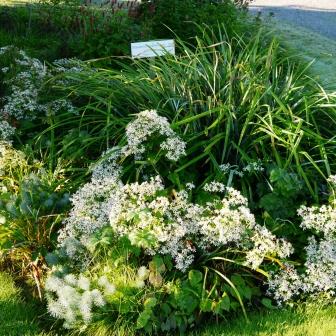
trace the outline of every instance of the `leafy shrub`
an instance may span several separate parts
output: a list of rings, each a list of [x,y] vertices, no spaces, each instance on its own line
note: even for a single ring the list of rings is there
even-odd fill
[[[307,230],[314,235],[309,237],[305,250],[305,261],[303,267],[295,267],[292,265],[288,265],[282,270],[274,274],[270,282],[269,292],[273,294],[279,304],[288,303],[296,299],[305,297],[319,293],[323,293],[327,296],[332,297],[335,295],[336,281],[336,243],[335,239],[336,227],[336,212],[334,194],[336,188],[335,177],[334,175],[329,178],[330,185],[332,189],[332,197],[329,205],[315,206],[309,207],[301,206],[298,211],[298,215],[303,219],[300,225],[303,230]]]
[[[142,13],[141,20],[145,22],[150,28],[149,29],[154,37],[163,38],[179,36],[186,40],[197,37],[199,31],[195,24],[205,24],[209,27],[214,28],[220,23],[224,23],[225,29],[228,35],[232,36],[236,33],[242,32],[244,27],[242,17],[244,13],[238,10],[232,1],[203,0],[187,0],[183,1],[175,0],[154,0],[145,2],[141,7]]]
[[[0,261],[0,265],[24,276],[31,275],[40,290],[42,273],[45,269],[45,257],[47,253],[55,248],[56,232],[60,228],[62,215],[69,204],[69,193],[63,190],[64,179],[59,171],[51,172],[44,169],[41,163],[27,158],[23,152],[13,149],[10,144],[0,141]]]
[[[1,45],[15,44],[18,48],[23,48],[36,57],[52,61],[58,58],[65,58],[78,57],[82,59],[107,57],[125,55],[129,54],[129,48],[130,42],[144,38],[141,27],[141,23],[137,23],[124,9],[116,11],[112,9],[78,5],[67,2],[65,3],[44,3],[21,7],[0,7],[1,32],[0,37]]]
[[[197,30],[190,22],[205,23],[211,26],[216,26],[218,22],[225,22],[227,32],[232,35],[236,32],[241,31],[245,28],[245,17],[242,18],[243,12],[237,9],[231,1],[220,2],[216,1],[193,0],[181,1],[168,1],[164,0],[144,2],[139,6],[136,1],[129,1],[126,6],[112,2],[110,6],[85,5],[80,1],[46,1],[42,0],[38,3],[15,7],[0,7],[0,45],[9,45],[13,44],[28,51],[32,56],[51,61],[58,58],[78,57],[82,59],[103,58],[105,63],[116,65],[111,56],[129,56],[130,42],[159,38],[167,38],[173,35],[171,31],[164,26],[165,24],[176,33],[186,39],[196,36]],[[186,26],[185,21],[190,21]]]

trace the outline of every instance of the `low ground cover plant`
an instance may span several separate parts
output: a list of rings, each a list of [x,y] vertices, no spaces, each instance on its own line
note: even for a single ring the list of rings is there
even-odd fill
[[[7,142],[0,141],[0,220],[1,224],[0,237],[0,268],[8,270],[19,280],[27,280],[36,295],[42,298],[42,287],[43,277],[47,270],[45,257],[47,253],[52,251],[56,246],[57,231],[61,228],[63,213],[69,208],[69,186],[65,187],[67,180],[60,167],[52,171],[45,167],[42,162],[33,159],[32,155],[16,150]]]

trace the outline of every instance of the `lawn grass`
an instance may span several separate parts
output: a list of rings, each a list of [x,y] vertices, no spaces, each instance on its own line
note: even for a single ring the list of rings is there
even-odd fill
[[[291,310],[280,310],[266,311],[250,314],[248,323],[242,318],[216,325],[208,325],[202,330],[188,334],[191,336],[282,336],[332,336],[336,335],[336,305],[325,307],[321,307],[314,305],[307,308],[299,308]],[[34,305],[23,302],[20,291],[16,288],[13,281],[9,275],[0,272],[0,336],[51,336],[51,334],[43,333],[39,328],[36,322],[37,317],[34,313]],[[132,336],[121,331],[112,331],[103,328],[87,336],[105,335],[117,335]]]
[[[243,318],[235,320],[229,324],[214,326],[208,326],[202,331],[193,334],[193,336],[236,336],[240,335],[253,336],[332,336],[336,335],[336,305],[323,308],[315,305],[307,308],[300,307],[294,310],[282,310],[266,311],[262,313],[254,313],[249,316],[250,321],[247,324]]]
[[[36,321],[36,317],[34,313],[34,306],[23,301],[20,291],[15,285],[12,279],[9,275],[0,272],[0,336],[27,336],[46,335],[41,333]]]
[[[278,36],[287,49],[299,56],[306,61],[312,62],[311,70],[320,82],[327,88],[331,90],[336,90],[336,74],[335,70],[336,66],[336,41],[321,35],[305,28],[286,23],[275,20],[272,20],[267,23],[270,30],[272,30],[274,35]]]

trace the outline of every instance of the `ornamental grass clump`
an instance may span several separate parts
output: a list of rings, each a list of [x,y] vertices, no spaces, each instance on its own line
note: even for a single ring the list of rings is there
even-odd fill
[[[284,174],[297,180],[301,194],[297,197],[293,197],[283,206],[291,206],[295,202],[300,203],[310,197],[317,202],[322,192],[321,187],[335,168],[336,96],[327,92],[311,77],[309,71],[298,64],[286,54],[277,41],[264,36],[262,31],[254,35],[247,43],[242,37],[228,38],[223,27],[215,29],[199,28],[196,46],[191,46],[177,38],[178,52],[176,56],[157,57],[153,63],[143,60],[136,60],[131,64],[120,64],[122,70],[100,69],[89,77],[84,72],[68,76],[74,84],[67,88],[66,92],[88,102],[80,111],[80,115],[76,118],[65,116],[51,128],[65,133],[78,125],[90,135],[90,139],[82,145],[92,153],[98,148],[102,151],[119,143],[132,114],[149,109],[155,109],[172,124],[172,130],[188,144],[188,149],[177,165],[170,167],[170,175],[175,182],[188,183],[189,177],[200,186],[205,180],[219,180],[240,190],[252,202],[256,202],[267,193],[271,193],[269,178],[273,169],[281,169]],[[251,162],[261,162],[263,170],[247,170]],[[277,201],[283,202],[287,199],[281,195]],[[223,167],[231,167],[223,175]],[[260,188],[256,185],[265,183],[265,187]],[[169,141],[163,148],[172,146]],[[296,208],[291,213],[295,216]]]

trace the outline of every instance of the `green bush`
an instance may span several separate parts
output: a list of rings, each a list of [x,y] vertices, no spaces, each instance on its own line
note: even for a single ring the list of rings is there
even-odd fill
[[[243,19],[247,19],[242,11],[237,10],[236,6],[230,1],[206,0],[187,0],[183,1],[175,0],[155,0],[145,2],[141,8],[142,13],[141,20],[150,27],[149,29],[156,38],[165,38],[179,36],[186,40],[196,37],[199,32],[195,24],[205,24],[209,27],[214,28],[219,24],[224,25],[226,31],[229,36],[242,32],[246,27],[243,23]]]
[[[102,58],[114,56],[129,56],[130,42],[159,38],[166,38],[174,36],[171,30],[185,39],[196,36],[197,30],[192,22],[205,23],[210,26],[216,26],[218,22],[225,22],[226,31],[232,35],[246,28],[244,14],[230,1],[223,2],[198,0],[176,1],[163,1],[145,2],[140,6],[134,6],[129,9],[105,6],[103,7],[82,5],[78,0],[72,1],[43,1],[25,6],[9,7],[0,7],[0,45],[12,45],[24,49],[32,56],[51,61],[60,58],[78,57],[82,59]],[[113,66],[117,65],[112,60]],[[110,63],[110,59],[104,61]]]
[[[32,56],[51,61],[60,58],[78,57],[84,59],[129,55],[130,42],[144,38],[141,28],[141,24],[136,22],[134,18],[130,17],[126,11],[121,10],[116,12],[108,8],[103,8],[79,6],[68,4],[33,4],[29,6],[9,7],[0,7],[0,20],[1,24],[0,45],[14,45],[19,48],[25,49]]]
[[[63,189],[65,179],[61,172],[56,170],[52,172],[45,169],[41,163],[26,156],[23,152],[14,150],[9,143],[0,142],[0,219],[1,223],[0,230],[0,266],[24,278],[31,278],[39,290],[39,294],[41,297],[41,288],[42,274],[45,270],[45,255],[56,247],[57,231],[61,228],[62,215],[69,205],[69,192]]]

